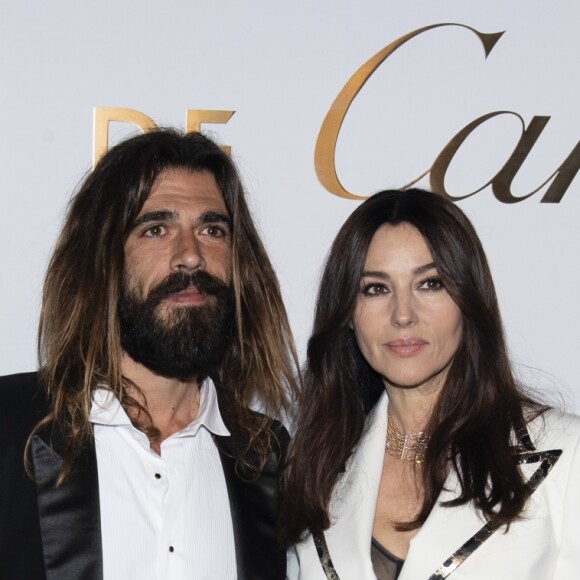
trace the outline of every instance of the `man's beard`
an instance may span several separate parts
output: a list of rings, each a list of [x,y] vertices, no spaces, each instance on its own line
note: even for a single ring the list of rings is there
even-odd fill
[[[219,366],[233,337],[234,319],[233,292],[230,286],[205,272],[201,271],[189,274],[175,273],[153,288],[145,298],[140,297],[136,291],[130,288],[125,277],[118,307],[122,347],[131,358],[161,376],[186,381],[195,378],[200,379],[213,373]],[[186,289],[194,285],[200,292],[206,295],[206,301],[198,306],[172,304],[165,307],[165,313],[161,313],[163,300],[172,294]]]

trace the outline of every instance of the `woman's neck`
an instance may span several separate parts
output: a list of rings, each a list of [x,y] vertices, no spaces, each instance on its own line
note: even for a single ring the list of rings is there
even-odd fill
[[[410,434],[425,430],[430,418],[439,393],[439,389],[426,390],[418,388],[406,388],[398,387],[388,384],[385,386],[389,400],[389,411],[392,419],[397,429],[403,434]]]

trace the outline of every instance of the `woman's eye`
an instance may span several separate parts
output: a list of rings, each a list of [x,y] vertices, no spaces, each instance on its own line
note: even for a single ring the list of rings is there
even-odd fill
[[[362,294],[371,296],[385,294],[389,292],[384,284],[376,283],[371,283],[363,286],[362,290]]]
[[[433,291],[437,291],[441,290],[445,288],[443,281],[437,277],[429,278],[421,282],[419,288],[424,290]]]

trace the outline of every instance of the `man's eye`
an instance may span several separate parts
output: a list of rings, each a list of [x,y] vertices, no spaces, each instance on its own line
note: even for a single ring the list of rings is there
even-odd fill
[[[144,230],[142,235],[146,237],[159,237],[166,233],[166,230],[164,226],[160,225],[153,225],[155,226],[151,226],[145,230]]]
[[[216,225],[210,225],[205,228],[204,232],[209,236],[217,238],[226,237],[228,233],[227,229],[225,227]]]

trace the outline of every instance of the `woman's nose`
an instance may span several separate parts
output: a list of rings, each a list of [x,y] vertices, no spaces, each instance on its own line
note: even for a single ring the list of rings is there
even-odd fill
[[[391,321],[394,326],[403,327],[411,325],[417,322],[417,315],[413,298],[412,296],[395,296],[393,302],[393,308],[391,316]]]

